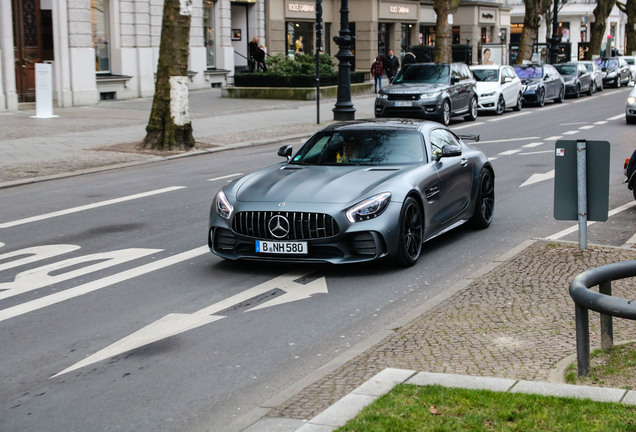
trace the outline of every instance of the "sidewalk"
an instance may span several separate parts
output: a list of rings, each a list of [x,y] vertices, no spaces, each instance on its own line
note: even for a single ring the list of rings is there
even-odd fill
[[[568,294],[568,286],[573,277],[588,269],[616,262],[636,259],[636,249],[592,246],[581,252],[575,244],[538,240],[526,242],[498,259],[460,284],[452,287],[386,329],[327,364],[250,414],[242,425],[232,425],[250,431],[329,431],[355,415],[362,405],[361,401],[370,402],[376,394],[389,390],[396,382],[432,379],[455,384],[506,385],[555,394],[567,391],[582,395],[591,394],[586,388],[546,384],[562,382],[563,367],[575,361],[576,346],[573,303]],[[141,99],[128,101],[108,101],[91,107],[54,108],[55,119],[32,119],[35,109],[11,113],[0,112],[0,188],[75,173],[83,173],[115,166],[163,160],[164,156],[113,151],[125,144],[143,140],[152,100]],[[321,100],[321,125],[316,125],[316,102],[221,99],[219,89],[190,92],[190,111],[195,138],[202,151],[206,152],[306,136],[332,121],[335,100]],[[614,319],[614,334],[617,341],[636,340],[636,327],[631,320]],[[353,98],[357,118],[373,117],[373,95]],[[626,279],[613,284],[613,295],[636,299],[636,280]],[[600,345],[600,327],[593,312],[590,319],[591,344]],[[624,403],[636,403],[635,393],[615,390],[593,393],[618,395]],[[487,377],[485,381],[470,377]]]

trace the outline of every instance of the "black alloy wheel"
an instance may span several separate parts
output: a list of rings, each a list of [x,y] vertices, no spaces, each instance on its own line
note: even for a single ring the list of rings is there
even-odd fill
[[[417,261],[421,253],[423,238],[423,217],[421,208],[417,201],[411,197],[407,197],[404,203],[400,214],[398,250],[395,258],[399,265],[406,267],[413,266]]]
[[[498,115],[502,115],[505,111],[505,101],[503,97],[503,95],[500,95],[498,100],[495,112]]]
[[[484,169],[481,173],[473,215],[469,221],[473,228],[482,229],[489,227],[493,219],[495,202],[494,177],[490,170]]]
[[[537,106],[542,107],[545,105],[545,92],[543,88],[542,88],[538,90],[537,97]]]

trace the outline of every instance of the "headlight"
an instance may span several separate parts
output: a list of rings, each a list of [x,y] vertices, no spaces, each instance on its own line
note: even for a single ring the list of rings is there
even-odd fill
[[[526,87],[527,90],[537,90],[539,88],[539,84],[538,83],[534,83],[532,84],[528,84]]]
[[[420,95],[420,99],[427,99],[436,98],[438,95],[439,97],[440,92],[435,92],[433,93],[425,93]]]
[[[628,97],[627,102],[627,103],[631,105],[636,103],[636,97]]]
[[[388,99],[388,95],[386,94],[384,94],[378,93],[377,96],[378,99]]]
[[[608,78],[613,78],[617,76],[617,73],[615,72],[609,72],[607,75]]]
[[[233,208],[223,191],[224,190],[220,190],[217,194],[215,201],[215,205],[217,213],[224,219],[229,219],[234,209]]]
[[[368,198],[349,208],[346,212],[346,216],[349,221],[353,223],[372,219],[381,215],[390,202],[391,194],[386,192]]]
[[[482,92],[481,97],[487,97],[495,95],[496,91],[490,91],[492,92],[483,93]]]

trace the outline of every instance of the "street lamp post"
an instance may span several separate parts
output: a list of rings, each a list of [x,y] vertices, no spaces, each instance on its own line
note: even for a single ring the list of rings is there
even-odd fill
[[[558,57],[559,51],[558,22],[558,6],[559,0],[554,0],[553,17],[552,33],[550,49],[550,64],[556,64]]]
[[[334,120],[353,120],[355,117],[355,109],[351,100],[351,81],[350,77],[351,61],[354,57],[351,51],[351,46],[356,38],[350,34],[348,17],[349,13],[348,4],[348,0],[341,0],[340,18],[341,24],[339,36],[334,37],[335,43],[339,46],[339,50],[335,57],[339,59],[338,75],[337,101],[333,110],[334,116]]]

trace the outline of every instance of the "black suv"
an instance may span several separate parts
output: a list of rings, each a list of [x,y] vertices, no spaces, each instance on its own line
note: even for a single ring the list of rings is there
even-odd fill
[[[375,117],[408,117],[431,118],[445,125],[449,124],[452,116],[464,115],[466,120],[476,120],[478,113],[478,106],[475,88],[475,79],[467,65],[460,63],[415,63],[406,65],[400,70],[391,84],[379,91],[375,101]]]

